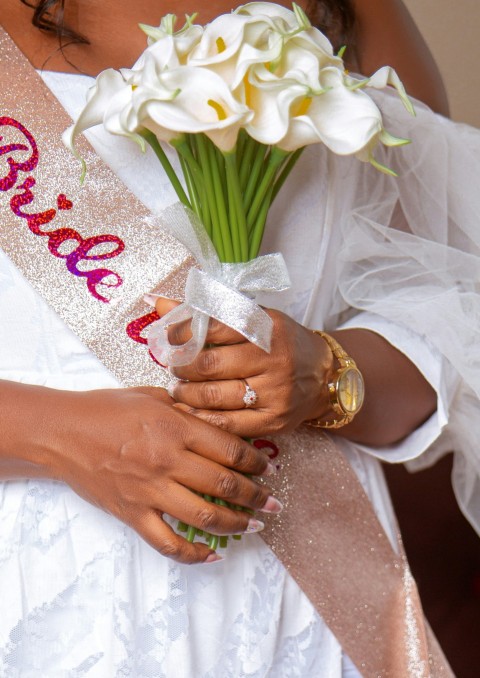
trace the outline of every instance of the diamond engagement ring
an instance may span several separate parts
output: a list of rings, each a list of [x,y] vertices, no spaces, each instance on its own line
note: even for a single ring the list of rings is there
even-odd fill
[[[252,407],[256,403],[257,399],[257,394],[255,390],[251,389],[246,380],[243,379],[241,380],[245,387],[245,392],[243,396],[243,401],[246,408]]]

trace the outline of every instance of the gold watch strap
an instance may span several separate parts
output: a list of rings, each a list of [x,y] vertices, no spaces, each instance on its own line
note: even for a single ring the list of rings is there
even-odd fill
[[[334,417],[330,420],[325,420],[324,416],[304,422],[308,425],[316,428],[331,429],[337,429],[342,427],[351,422],[355,415],[346,413],[342,410],[338,403],[335,406],[335,401],[331,402],[333,397],[335,399],[336,395],[334,381],[327,384]],[[334,357],[338,362],[341,370],[350,367],[358,369],[355,362],[334,338],[325,332],[320,330],[312,330],[312,332],[322,337],[329,347]]]
[[[327,344],[331,350],[334,356],[338,361],[341,368],[350,367],[356,367],[356,363],[346,352],[336,340],[331,336],[325,332],[318,330],[311,330],[316,334],[322,337]]]

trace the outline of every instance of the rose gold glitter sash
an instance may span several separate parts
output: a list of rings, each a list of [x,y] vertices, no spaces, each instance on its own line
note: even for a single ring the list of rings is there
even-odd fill
[[[168,374],[148,355],[143,331],[158,316],[145,306],[142,295],[148,290],[180,295],[190,262],[183,248],[169,235],[146,224],[147,210],[106,167],[84,140],[78,147],[90,166],[85,185],[80,188],[78,165],[61,143],[60,135],[70,123],[68,116],[6,34],[0,30],[0,246],[66,323],[125,386],[147,384],[165,386]],[[329,438],[317,431],[300,429],[293,434],[274,439],[281,452],[282,471],[271,483],[287,507],[280,518],[271,519],[263,536],[310,599],[363,676],[404,678],[453,675],[423,617],[417,591],[400,544],[398,556],[393,550],[355,473]]]

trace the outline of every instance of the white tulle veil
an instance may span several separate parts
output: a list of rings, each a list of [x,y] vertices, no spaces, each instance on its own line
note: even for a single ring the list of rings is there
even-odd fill
[[[444,381],[450,403],[448,424],[440,437],[426,453],[408,464],[415,469],[430,465],[440,456],[450,451],[454,451],[453,485],[460,507],[480,534],[480,131],[464,125],[455,124],[433,113],[421,104],[416,103],[417,117],[410,118],[392,93],[380,93],[379,99],[388,131],[413,140],[408,148],[380,152],[381,161],[399,172],[398,180],[366,171],[358,173],[352,211],[343,224],[343,243],[337,263],[339,267],[337,281],[343,304],[371,312],[408,327],[426,338],[443,356]]]

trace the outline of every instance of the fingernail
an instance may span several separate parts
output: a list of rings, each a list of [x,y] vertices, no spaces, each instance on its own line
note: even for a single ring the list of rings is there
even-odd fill
[[[269,496],[264,506],[260,509],[262,512],[275,514],[280,513],[283,509],[283,504],[278,500],[272,496]]]
[[[253,518],[249,519],[248,525],[244,533],[246,534],[259,532],[263,530],[265,526],[263,522]]]
[[[156,306],[156,302],[160,295],[155,295],[150,293],[143,295],[143,299],[149,306],[154,307]]]
[[[270,461],[262,475],[264,476],[268,476],[273,475],[277,473],[278,467],[273,464]]]
[[[206,559],[204,562],[205,564],[222,561],[225,559],[223,557],[215,553],[211,553]]]

